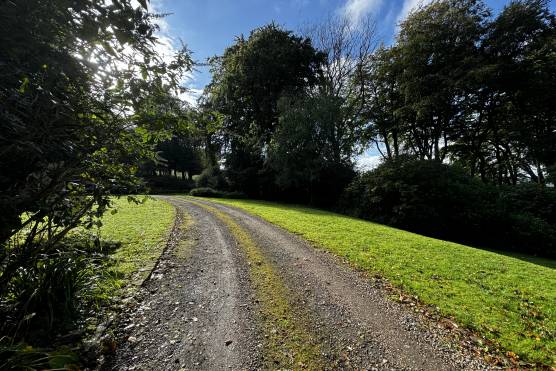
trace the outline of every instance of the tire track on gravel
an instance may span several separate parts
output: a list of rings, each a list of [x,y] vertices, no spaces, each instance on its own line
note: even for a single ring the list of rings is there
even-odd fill
[[[228,215],[209,205],[188,200],[187,203],[203,208],[223,222],[227,227],[244,253],[249,266],[251,282],[256,298],[257,307],[260,317],[258,323],[263,333],[263,368],[268,369],[307,369],[314,370],[327,368],[331,360],[325,359],[322,345],[314,335],[306,321],[306,314],[301,307],[292,307],[290,301],[291,293],[284,285],[280,277],[276,273],[247,231],[241,227]]]

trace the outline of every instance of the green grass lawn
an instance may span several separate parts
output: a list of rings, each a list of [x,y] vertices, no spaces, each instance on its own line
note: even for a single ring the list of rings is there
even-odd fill
[[[102,239],[121,243],[121,246],[114,251],[112,264],[109,265],[105,280],[100,285],[99,299],[107,299],[114,296],[121,296],[122,292],[118,291],[124,288],[132,290],[146,278],[164,248],[168,234],[173,224],[176,210],[169,204],[163,201],[150,198],[142,204],[129,203],[126,198],[114,199],[113,209],[118,211],[114,214],[107,212],[102,219],[103,224],[99,231]]]
[[[430,238],[382,225],[337,214],[303,207],[257,201],[212,199],[213,201],[238,207],[302,236],[316,245],[348,260],[355,266],[372,273],[378,273],[409,294],[417,296],[424,303],[437,306],[442,315],[452,317],[460,324],[477,331],[501,346],[503,350],[515,352],[522,360],[556,366],[556,261],[516,255],[512,256]]]

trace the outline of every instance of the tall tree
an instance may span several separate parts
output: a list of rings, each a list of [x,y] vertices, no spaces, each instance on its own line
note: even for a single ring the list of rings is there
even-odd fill
[[[309,39],[296,36],[289,31],[284,30],[273,23],[252,31],[247,40],[242,36],[237,38],[235,44],[226,49],[223,56],[212,59],[213,79],[208,88],[211,107],[224,115],[223,130],[227,144],[226,166],[232,181],[237,181],[236,186],[247,192],[256,194],[260,191],[259,180],[259,172],[264,168],[266,148],[275,129],[278,119],[278,101],[281,96],[288,94],[295,94],[316,83],[318,72],[324,57],[314,49]]]
[[[398,156],[403,150],[402,141],[405,129],[404,110],[405,100],[401,90],[401,75],[403,71],[400,61],[398,48],[394,47],[387,48],[381,45],[365,62],[357,78],[361,77],[361,80],[356,82],[366,92],[361,115],[367,124],[363,134],[365,140],[375,145],[384,158],[391,159]],[[409,110],[410,122],[413,111]]]
[[[490,134],[492,145],[497,155],[496,160],[500,169],[498,176],[499,180],[505,176],[506,171],[511,175],[511,167],[520,169],[536,182],[543,183],[545,170],[556,163],[556,108],[553,103],[556,98],[556,17],[550,12],[547,1],[540,0],[512,1],[492,23],[485,42],[485,53],[492,66],[489,82],[495,94],[495,120],[491,120]]]
[[[477,62],[479,53],[477,47],[481,40],[490,13],[480,0],[439,0],[412,12],[401,24],[396,43],[402,66],[401,86],[407,107],[413,114],[408,128],[411,133],[405,142],[422,158],[444,160],[448,144],[461,113],[461,99],[465,99],[467,75]]]
[[[333,151],[334,156],[333,161],[339,164],[343,161],[342,157],[345,153],[345,146],[349,143],[351,150],[350,156],[356,151],[355,146],[361,143],[362,129],[366,122],[366,117],[362,113],[365,101],[368,97],[365,83],[368,76],[362,72],[365,65],[371,57],[376,45],[375,20],[370,16],[363,18],[356,24],[346,16],[333,16],[323,22],[309,28],[306,33],[311,39],[315,47],[324,54],[325,58],[320,71],[319,80],[316,88],[306,92],[319,102],[318,107],[323,107],[322,103],[327,102],[334,106],[326,110],[328,115],[335,113],[334,117],[328,117],[329,129],[329,138]]]

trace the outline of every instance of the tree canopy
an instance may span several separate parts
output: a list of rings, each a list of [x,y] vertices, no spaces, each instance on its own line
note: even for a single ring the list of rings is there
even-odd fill
[[[140,161],[153,155],[153,145],[178,118],[172,108],[176,103],[182,73],[192,67],[188,50],[183,49],[171,60],[165,60],[156,53],[156,15],[149,13],[145,0],[137,8],[129,0],[118,0],[109,2],[60,0],[54,1],[4,1],[0,5],[2,17],[0,37],[0,118],[2,125],[0,136],[0,232],[1,290],[22,264],[32,264],[34,258],[48,251],[76,225],[91,226],[106,209],[110,195],[137,192],[142,183],[134,174]],[[24,240],[11,238],[16,232],[27,230]]]

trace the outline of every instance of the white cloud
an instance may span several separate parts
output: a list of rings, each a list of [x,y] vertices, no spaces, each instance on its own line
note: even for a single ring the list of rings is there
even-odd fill
[[[203,89],[193,88],[188,88],[186,92],[181,93],[179,97],[180,97],[181,100],[186,102],[190,105],[195,107],[196,105],[197,107],[197,102],[198,98],[202,95],[203,91]]]
[[[404,20],[409,14],[412,10],[416,8],[420,5],[425,5],[433,1],[431,0],[404,0],[402,7],[399,13],[398,12],[397,20],[398,24]]]
[[[374,155],[367,153],[365,153],[355,158],[356,168],[361,171],[366,171],[371,170],[377,167],[383,159],[381,155]]]
[[[164,61],[169,62],[177,53],[181,47],[181,41],[176,39],[172,34],[170,25],[168,23],[165,17],[159,17],[153,21],[159,26],[159,30],[157,33],[158,42],[155,46],[157,53],[161,56]],[[185,73],[181,82],[182,86],[187,87],[186,91],[180,94],[180,99],[195,107],[198,101],[197,100],[202,93],[203,89],[197,89],[191,86],[195,80],[194,71]],[[151,0],[149,6],[149,11],[156,14],[163,14],[168,12],[164,6],[165,0]]]
[[[361,19],[368,14],[375,13],[379,10],[383,3],[383,0],[347,0],[343,7],[341,8],[341,12],[352,21],[353,24],[358,24]]]

